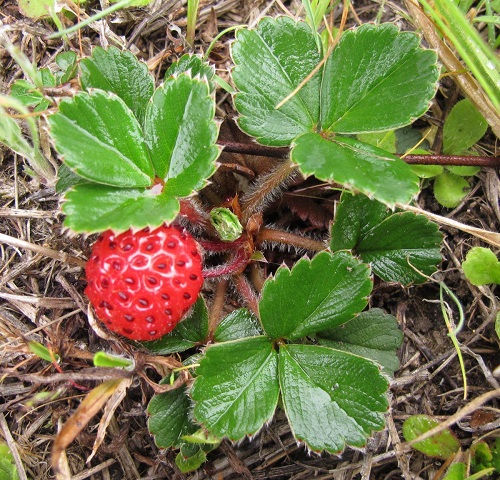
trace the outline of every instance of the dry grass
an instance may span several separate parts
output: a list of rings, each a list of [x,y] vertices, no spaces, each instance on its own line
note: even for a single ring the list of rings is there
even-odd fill
[[[460,298],[466,315],[465,327],[459,336],[465,359],[469,388],[466,400],[456,353],[448,336],[438,302],[439,286],[432,283],[406,289],[378,282],[371,306],[383,308],[397,316],[406,339],[399,353],[401,366],[391,386],[391,409],[387,416],[387,428],[373,437],[364,451],[346,450],[341,456],[311,455],[296,443],[281,413],[253,439],[233,445],[226,441],[209,456],[209,462],[196,473],[182,475],[174,464],[175,452],[158,450],[148,431],[145,407],[153,392],[144,378],[131,377],[129,390],[110,419],[106,437],[90,463],[86,463],[96,437],[99,416],[77,438],[65,452],[70,479],[118,479],[339,479],[434,478],[442,464],[408,449],[402,440],[401,424],[410,414],[425,413],[445,419],[466,407],[454,429],[465,450],[478,436],[496,437],[500,416],[494,400],[482,411],[471,400],[500,388],[492,372],[499,363],[498,338],[493,328],[499,304],[493,288],[472,286],[463,277],[459,266],[467,250],[480,240],[444,226],[445,239],[441,279]],[[56,193],[26,175],[22,160],[5,149],[0,150],[0,373],[0,434],[13,450],[20,478],[51,479],[50,454],[55,434],[79,404],[88,390],[109,377],[91,364],[92,353],[101,350],[132,353],[132,347],[117,339],[106,341],[89,328],[82,267],[93,239],[65,235]],[[155,1],[145,8],[118,12],[105,22],[82,31],[71,39],[70,49],[88,55],[92,46],[114,44],[126,47],[146,61],[157,78],[183,50],[176,31],[185,27],[185,11],[176,0]],[[202,1],[196,49],[205,49],[215,34],[230,25],[253,24],[262,16],[298,12],[301,2],[220,0],[215,2]],[[476,227],[497,232],[500,219],[498,171],[484,168],[467,199],[453,211],[443,211],[427,190],[419,198],[420,207]],[[39,66],[51,65],[64,44],[59,40],[44,40],[52,27],[45,21],[33,22],[21,16],[14,1],[0,1],[2,23],[9,26],[11,38]],[[23,76],[21,70],[0,48],[0,91],[7,94],[13,81]],[[449,79],[443,82],[439,97],[425,121],[438,122],[456,88]],[[380,4],[364,1],[350,11],[349,24],[373,20],[379,12]],[[49,347],[62,358],[57,367],[31,353],[26,342],[33,339]],[[225,38],[211,55],[220,74],[224,76],[231,65]],[[381,19],[404,23],[401,3],[386,2]],[[217,113],[221,117],[233,113],[229,97],[220,94]],[[480,146],[486,154],[495,155],[496,139],[490,135]],[[251,158],[233,158],[226,153],[225,162],[238,162],[250,169],[256,168]],[[487,421],[479,420],[479,410]]]

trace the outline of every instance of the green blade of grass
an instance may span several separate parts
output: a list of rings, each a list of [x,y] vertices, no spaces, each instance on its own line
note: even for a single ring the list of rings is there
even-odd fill
[[[495,108],[500,109],[500,62],[491,48],[482,39],[476,29],[472,26],[456,4],[451,0],[434,0],[435,9],[427,0],[419,0],[443,35],[450,41],[486,93]]]

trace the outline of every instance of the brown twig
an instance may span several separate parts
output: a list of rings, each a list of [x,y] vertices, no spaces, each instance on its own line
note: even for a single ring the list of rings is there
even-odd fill
[[[64,263],[75,265],[84,268],[86,264],[85,260],[75,257],[63,252],[31,243],[5,234],[0,234],[0,242],[5,243],[12,246],[21,248],[36,252],[48,257],[58,260]]]

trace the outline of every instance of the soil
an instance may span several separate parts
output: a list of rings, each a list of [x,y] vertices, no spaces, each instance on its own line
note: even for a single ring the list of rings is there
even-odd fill
[[[494,326],[499,304],[495,285],[476,287],[467,281],[459,266],[472,246],[488,246],[476,237],[443,225],[444,240],[440,270],[433,282],[407,287],[377,281],[371,304],[396,316],[405,339],[398,353],[401,365],[391,383],[386,429],[373,435],[364,450],[347,449],[339,455],[313,454],[295,441],[282,411],[254,437],[235,444],[226,440],[208,456],[208,461],[195,472],[182,474],[175,464],[176,451],[159,449],[148,431],[146,406],[154,392],[149,381],[134,375],[107,428],[105,439],[89,462],[101,415],[97,415],[67,448],[65,460],[68,470],[58,478],[203,480],[260,479],[435,479],[444,473],[442,460],[429,458],[405,445],[401,425],[411,414],[429,414],[442,421],[458,414],[451,427],[466,452],[479,437],[491,444],[498,433],[500,414],[496,398],[500,392],[494,372],[500,362],[498,337]],[[73,236],[63,228],[59,194],[31,176],[22,159],[0,145],[0,367],[0,435],[13,451],[20,477],[41,480],[55,478],[51,468],[51,450],[56,433],[75,410],[89,390],[110,377],[92,366],[92,354],[98,350],[134,355],[135,347],[118,338],[103,339],[89,322],[83,267],[96,236]],[[185,52],[186,12],[184,1],[154,0],[149,5],[119,10],[64,40],[46,38],[56,29],[49,19],[33,20],[21,14],[16,1],[0,0],[0,21],[10,38],[37,66],[53,66],[56,53],[68,48],[85,57],[95,45],[125,47],[147,63],[158,82],[167,67]],[[338,197],[316,182],[299,180],[269,206],[267,222],[319,240],[326,239]],[[219,0],[212,2],[201,0],[194,50],[203,53],[219,31],[235,25],[253,25],[265,15],[303,15],[300,1]],[[437,203],[427,182],[417,201],[422,209],[478,228],[498,232],[500,218],[498,169],[485,168],[471,180],[472,190],[456,209],[446,209]],[[234,190],[236,170],[247,183],[273,165],[274,159],[225,151],[220,159],[222,167],[202,195],[204,201]],[[396,22],[403,29],[416,29],[400,2],[373,2],[359,1],[349,10],[348,26],[379,20]],[[441,281],[458,297],[466,318],[458,336],[464,360],[467,383],[466,399],[460,364],[445,323],[439,297]],[[442,116],[461,95],[451,78],[443,78],[436,100],[417,126],[442,125]],[[222,122],[221,139],[250,143],[232,123],[235,113],[230,95],[217,92],[217,118]],[[0,93],[8,94],[14,81],[24,76],[5,48],[0,46]],[[231,33],[218,40],[210,58],[220,76],[229,81]],[[303,252],[292,249],[275,249],[271,243],[265,249],[269,273],[283,262],[292,265]],[[28,341],[38,341],[58,354],[61,362],[50,363],[31,352]],[[498,140],[490,130],[476,147],[482,155],[495,156]],[[42,129],[41,146],[57,167],[60,162]],[[209,304],[216,297],[217,281],[208,281],[203,290]],[[242,300],[234,289],[227,290],[227,309],[233,309]],[[458,322],[458,310],[447,296],[445,308],[454,322]],[[95,12],[109,4],[87,1],[84,11]],[[335,23],[340,21],[341,7],[335,9]],[[150,380],[159,381],[159,374],[149,371]],[[491,394],[490,401],[482,405],[483,394]],[[289,192],[308,192],[303,197]],[[69,25],[75,21],[61,17]]]

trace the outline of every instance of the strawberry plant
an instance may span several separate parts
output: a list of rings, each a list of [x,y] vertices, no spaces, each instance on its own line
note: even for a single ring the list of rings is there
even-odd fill
[[[434,94],[439,71],[434,53],[419,47],[419,37],[388,24],[364,26],[344,32],[336,46],[325,50],[308,24],[284,17],[263,19],[254,30],[240,30],[232,47],[234,98],[240,128],[263,146],[291,148],[255,177],[249,187],[236,181],[215,191],[206,187],[209,178],[215,184],[218,154],[214,70],[197,56],[186,55],[166,71],[162,84],[157,88],[145,65],[128,52],[98,48],[79,64],[82,90],[72,98],[63,100],[49,120],[51,137],[64,162],[57,187],[62,194],[66,228],[84,234],[104,233],[95,245],[87,267],[87,291],[96,315],[113,331],[134,340],[153,340],[136,345],[159,356],[182,352],[183,365],[170,370],[148,405],[149,427],[159,446],[179,448],[177,463],[184,472],[197,467],[224,437],[237,441],[256,434],[282,407],[297,440],[313,451],[340,452],[348,445],[362,448],[371,432],[383,428],[387,402],[388,379],[399,366],[395,353],[402,339],[395,317],[379,309],[367,309],[376,277],[406,285],[423,282],[439,264],[441,236],[436,225],[417,215],[393,210],[398,203],[410,201],[418,192],[418,176],[396,155],[354,136],[404,127],[425,112]],[[329,235],[314,239],[277,226],[265,210],[296,182],[327,189],[339,204]],[[265,266],[266,256],[277,244],[296,248],[289,266]],[[233,311],[223,305],[228,280],[233,284],[243,302]],[[202,278],[219,280],[213,301],[208,302],[199,294]],[[197,245],[203,253],[203,271]]]

